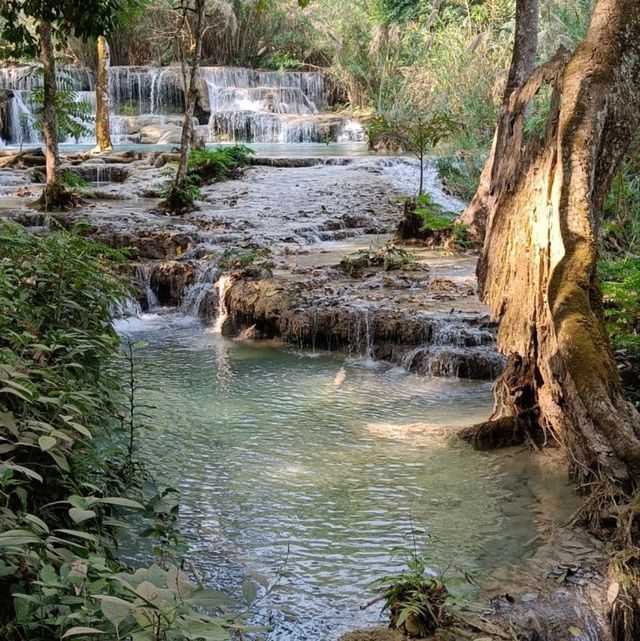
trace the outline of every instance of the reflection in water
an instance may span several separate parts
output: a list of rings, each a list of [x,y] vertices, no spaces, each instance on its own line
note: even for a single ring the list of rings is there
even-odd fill
[[[154,430],[146,434],[142,448],[160,482],[176,485],[182,492],[182,526],[191,556],[209,581],[234,592],[251,569],[275,579],[287,558],[285,573],[277,589],[262,601],[254,621],[274,625],[268,639],[332,640],[343,629],[378,620],[378,605],[361,612],[360,607],[372,598],[367,586],[373,578],[398,568],[389,558],[391,548],[408,543],[414,524],[437,537],[422,552],[473,571],[519,560],[531,550],[524,546],[536,533],[530,504],[534,500],[525,483],[502,470],[496,455],[478,453],[445,434],[441,427],[467,423],[489,414],[491,397],[489,384],[399,375],[397,369],[369,369],[328,354],[313,358],[269,345],[247,345],[206,333],[195,320],[177,316],[160,316],[120,324],[120,329],[151,342],[140,354],[139,371],[145,402],[154,405]],[[506,495],[520,508],[505,514],[500,508]]]

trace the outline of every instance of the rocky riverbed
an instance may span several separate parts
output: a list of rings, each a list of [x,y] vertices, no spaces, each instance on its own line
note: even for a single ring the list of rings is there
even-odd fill
[[[256,158],[238,179],[206,186],[197,212],[181,218],[167,216],[156,210],[160,191],[169,171],[170,152],[128,152],[101,155],[67,154],[64,167],[91,183],[92,198],[76,210],[55,216],[65,227],[85,219],[92,236],[116,248],[131,248],[131,273],[140,307],[173,306],[204,319],[215,332],[245,340],[279,339],[306,347],[339,350],[373,365],[382,359],[410,371],[437,376],[493,380],[503,365],[495,346],[495,331],[476,295],[475,256],[410,247],[398,250],[389,244],[403,210],[398,200],[415,182],[416,165],[405,159],[336,156]],[[443,634],[447,639],[574,639],[588,641],[605,638],[604,609],[616,585],[601,575],[605,555],[600,543],[586,533],[558,525],[577,506],[559,505],[554,484],[544,485],[546,466],[561,467],[560,458],[539,457],[540,469],[522,476],[541,480],[534,492],[543,545],[529,562],[514,568],[504,568],[486,585],[483,605],[460,612],[467,623]],[[42,158],[36,150],[21,156],[0,156],[0,215],[36,228],[52,222],[30,206],[41,190]],[[462,206],[442,192],[434,171],[429,169],[427,182],[435,200],[451,210]],[[350,641],[395,639],[392,632],[379,629],[351,634]]]
[[[198,212],[179,218],[164,215],[155,208],[173,156],[166,153],[125,152],[94,157],[83,154],[65,156],[65,168],[92,184],[92,199],[75,211],[58,215],[65,225],[87,219],[93,237],[115,248],[131,247],[139,301],[144,310],[153,304],[177,306],[214,324],[223,334],[247,339],[278,338],[303,346],[343,350],[356,357],[394,362],[408,370],[435,376],[492,379],[499,373],[503,360],[495,351],[494,330],[475,294],[474,257],[417,249],[397,250],[389,243],[401,214],[400,198],[415,177],[416,166],[409,160],[390,158],[356,158],[325,156],[301,158],[255,158],[239,179],[205,186]],[[23,161],[13,161],[3,173],[4,214],[27,224],[43,224],[42,216],[28,207],[39,191],[37,154],[26,154]],[[435,199],[450,210],[462,205],[442,192],[434,171],[429,171],[429,185]],[[388,263],[387,255],[400,257],[398,264]],[[359,265],[377,257],[380,265]]]

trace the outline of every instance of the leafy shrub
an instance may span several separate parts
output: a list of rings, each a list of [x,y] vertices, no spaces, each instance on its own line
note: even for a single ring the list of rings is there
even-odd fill
[[[485,154],[473,153],[459,153],[453,156],[444,156],[436,159],[436,167],[446,191],[453,196],[467,202],[471,201],[477,190],[481,173],[485,159]]]
[[[13,223],[0,225],[0,439],[2,458],[0,465],[0,638],[43,640],[103,635],[107,638],[159,641],[166,639],[225,639],[230,635],[224,595],[196,587],[170,560],[169,548],[177,542],[177,507],[167,500],[172,490],[159,489],[133,454],[135,422],[133,399],[124,394],[118,369],[113,365],[120,343],[111,323],[111,308],[127,294],[126,285],[118,274],[123,255],[68,231],[56,231],[46,236],[36,235]],[[133,511],[153,519],[153,526],[143,533],[159,541],[155,549],[158,562],[147,569],[129,570],[116,553],[115,542],[119,528],[127,526],[122,514]],[[221,612],[222,618],[203,613],[202,606]]]
[[[614,347],[623,348],[640,355],[640,258],[604,261],[599,264],[599,268],[605,307],[605,314],[607,325]]]
[[[244,145],[236,145],[227,147],[219,147],[213,150],[207,149],[195,149],[190,152],[188,163],[188,171],[194,179],[198,178],[204,182],[209,182],[227,179],[237,175],[239,169],[248,165],[250,155],[254,153],[252,149]]]
[[[265,65],[267,69],[279,71],[297,70],[304,67],[304,63],[297,59],[287,52],[275,52],[270,56]]]
[[[55,106],[57,121],[58,138],[62,140],[73,138],[77,142],[82,138],[90,134],[95,118],[93,105],[79,99],[79,94],[73,87],[73,82],[70,76],[63,69],[56,74],[57,87]],[[44,92],[43,87],[37,87],[33,92],[32,97],[34,108],[35,123],[38,128],[43,128]],[[42,77],[42,69],[38,67],[33,73]]]

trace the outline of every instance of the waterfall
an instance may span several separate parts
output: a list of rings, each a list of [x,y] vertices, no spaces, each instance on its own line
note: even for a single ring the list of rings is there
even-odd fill
[[[269,72],[230,67],[203,67],[200,73],[205,87],[209,113],[209,125],[211,141],[234,141],[276,143],[319,142],[337,138],[339,134],[335,123],[322,122],[320,109],[326,107],[327,100],[323,74],[316,72]]]
[[[195,281],[186,291],[180,308],[187,314],[201,317],[206,315],[206,310],[208,298],[214,291],[213,284],[220,278],[221,270],[214,265],[208,264],[199,266]]]
[[[151,269],[149,265],[138,265],[136,268],[136,280],[139,284],[141,291],[144,295],[148,309],[152,309],[158,305],[157,297],[151,287]]]
[[[153,115],[182,114],[184,107],[184,98],[179,71],[178,67],[151,68],[145,67],[112,66],[109,70],[109,89],[113,113],[129,116],[147,114]]]
[[[234,67],[202,67],[200,71],[198,115],[210,142],[302,143],[337,141],[344,142],[360,142],[364,140],[364,130],[358,123],[340,115],[328,112],[328,101],[323,74],[319,72],[287,72],[263,71]],[[112,139],[117,143],[162,141],[163,128],[177,126],[167,117],[183,115],[185,100],[181,73],[178,66],[160,67],[113,66],[109,71],[109,89],[111,104]],[[42,86],[42,75],[37,65],[0,67],[0,89],[11,90],[14,95],[2,109],[2,128],[0,138],[10,144],[39,143],[41,139],[33,113],[33,91]],[[80,100],[95,106],[94,79],[90,70],[62,66],[57,73],[59,87],[76,91]],[[79,140],[68,140],[63,142],[93,144],[95,137],[91,134]],[[144,128],[152,131],[141,135]]]
[[[224,275],[216,282],[215,287],[218,294],[218,312],[216,320],[212,328],[212,333],[221,335],[224,324],[228,317],[228,310],[226,302],[226,294],[228,289],[232,282],[231,277],[227,275]]]

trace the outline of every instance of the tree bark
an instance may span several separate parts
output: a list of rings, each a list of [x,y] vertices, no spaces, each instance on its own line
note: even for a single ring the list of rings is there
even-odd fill
[[[94,151],[99,152],[113,150],[110,133],[110,103],[109,82],[110,50],[105,36],[99,36],[97,40],[97,71],[96,94],[96,147]]]
[[[487,218],[490,210],[493,191],[493,177],[497,163],[501,162],[504,150],[497,148],[497,141],[503,139],[499,131],[508,125],[507,109],[512,93],[523,84],[535,69],[538,44],[539,0],[516,0],[516,9],[514,47],[497,127],[489,155],[482,171],[478,188],[470,204],[462,214],[459,221],[468,227],[471,237],[480,243],[485,236]]]
[[[60,188],[59,179],[59,157],[56,107],[56,92],[55,59],[52,38],[52,25],[45,21],[41,21],[39,26],[40,48],[43,67],[43,129],[45,145],[46,167],[46,184],[43,197],[45,208],[49,208],[50,204],[54,203]]]
[[[507,368],[496,385],[497,406],[493,419],[508,417],[525,418],[545,436],[558,442],[566,451],[573,474],[599,497],[590,504],[594,514],[612,507],[637,491],[640,468],[640,415],[624,398],[603,320],[603,310],[597,273],[598,237],[604,203],[613,176],[640,122],[640,4],[635,0],[598,0],[586,38],[572,56],[564,50],[533,73],[524,85],[512,93],[496,143],[504,156],[494,169],[486,238],[478,267],[481,298],[488,303],[493,318],[500,321],[497,345],[508,358]],[[554,88],[545,137],[527,139],[524,130],[525,108],[544,83]]]
[[[193,134],[193,121],[197,92],[197,81],[202,54],[202,45],[206,4],[206,0],[195,0],[196,23],[194,33],[194,51],[186,95],[185,113],[181,138],[180,160],[176,176],[176,186],[182,186],[185,182],[187,172],[188,160]]]

